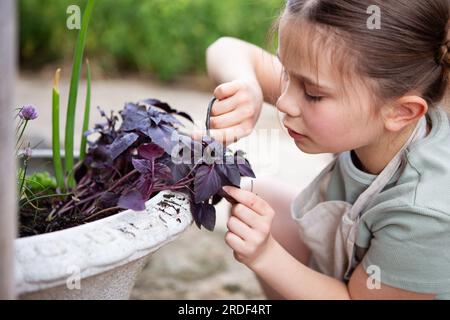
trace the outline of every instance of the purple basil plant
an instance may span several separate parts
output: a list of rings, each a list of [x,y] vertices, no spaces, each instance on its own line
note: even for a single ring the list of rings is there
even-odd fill
[[[184,192],[190,198],[191,209],[195,223],[199,228],[204,227],[210,231],[214,230],[216,219],[215,205],[226,195],[222,191],[223,186],[240,186],[241,177],[255,177],[251,167],[241,151],[234,152],[207,136],[201,141],[196,141],[180,131],[183,126],[180,118],[194,122],[188,114],[174,110],[168,104],[155,99],[150,99],[135,103],[127,103],[118,116],[112,113],[108,117],[103,111],[99,111],[106,120],[85,135],[97,133],[100,137],[94,142],[89,142],[89,148],[85,160],[77,169],[75,175],[77,182],[75,197],[80,200],[67,202],[57,211],[57,215],[62,216],[70,213],[81,212],[85,220],[90,220],[94,216],[98,217],[112,209],[131,209],[140,211],[145,209],[145,202],[162,190],[173,190]]]

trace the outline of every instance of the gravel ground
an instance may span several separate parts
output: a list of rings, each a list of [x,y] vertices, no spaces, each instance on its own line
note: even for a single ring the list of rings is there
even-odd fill
[[[212,233],[192,227],[172,243],[162,248],[153,255],[138,278],[131,299],[260,299],[264,298],[254,275],[245,267],[235,261],[231,251],[224,242],[229,205],[223,202],[217,206],[218,221],[216,231]],[[331,159],[329,155],[306,155],[298,150],[285,132],[281,130],[280,122],[275,108],[266,105],[254,134],[238,143],[236,147],[247,152],[257,177],[275,177],[284,181],[299,191],[307,185]],[[100,118],[95,106],[100,106],[105,110],[119,110],[126,101],[137,101],[147,98],[157,98],[167,102],[175,108],[190,113],[200,128],[204,121],[207,106],[212,93],[179,86],[164,86],[135,78],[93,80],[91,123],[98,122]],[[17,85],[15,102],[17,106],[32,103],[38,107],[40,115],[39,119],[30,125],[27,135],[33,146],[37,144],[41,147],[50,147],[51,131],[51,95],[52,81],[50,73],[39,75],[21,75]],[[61,80],[61,114],[65,115],[68,87],[68,79]],[[84,101],[84,84],[82,82],[79,93],[80,101]],[[77,119],[82,119],[82,102],[77,109]],[[76,125],[77,136],[81,136],[81,120]]]

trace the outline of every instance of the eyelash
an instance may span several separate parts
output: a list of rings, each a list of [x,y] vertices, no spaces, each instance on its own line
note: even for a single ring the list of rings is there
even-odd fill
[[[319,96],[312,96],[308,94],[307,93],[305,85],[303,83],[302,88],[304,92],[304,95],[306,100],[313,103],[317,103],[321,101],[322,101],[323,97]],[[290,79],[289,75],[287,71],[283,70],[283,77],[285,81]]]
[[[324,97],[316,96],[312,96],[307,94],[305,89],[305,92],[304,90],[306,100],[307,100],[314,103],[320,102],[323,98]]]

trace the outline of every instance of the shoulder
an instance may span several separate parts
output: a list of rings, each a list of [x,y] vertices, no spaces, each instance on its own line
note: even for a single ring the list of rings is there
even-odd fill
[[[450,121],[446,113],[440,107],[430,113],[430,117],[432,122],[432,129],[429,135],[425,138],[416,142],[407,149],[405,163],[397,181],[393,185],[389,185],[377,198],[371,208],[377,211],[405,211],[413,213],[418,213],[429,212],[425,215],[438,216],[450,216]]]
[[[410,148],[407,156],[408,166],[411,172],[416,171],[418,178],[414,201],[415,205],[429,208],[441,212],[450,214],[450,132],[449,117],[443,109],[438,108],[430,113],[433,127],[428,137],[414,145]],[[399,182],[408,181],[409,176],[405,175]]]
[[[389,229],[389,235],[401,238],[407,238],[413,236],[444,237],[450,246],[450,238],[440,232],[450,234],[450,129],[448,116],[443,110],[438,109],[430,114],[433,126],[429,136],[412,145],[408,150],[405,165],[398,179],[394,184],[387,187],[380,193],[363,215],[360,231],[360,240],[367,245],[369,240],[375,232],[385,229]]]

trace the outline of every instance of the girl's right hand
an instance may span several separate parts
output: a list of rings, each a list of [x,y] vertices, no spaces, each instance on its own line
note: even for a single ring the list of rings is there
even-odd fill
[[[262,90],[259,84],[256,80],[236,80],[218,86],[214,91],[214,95],[217,99],[212,108],[210,123],[211,129],[210,134],[215,140],[228,145],[238,141],[238,140],[251,134],[261,113],[263,103],[264,99]],[[193,137],[196,141],[201,139],[205,132],[194,132]]]

